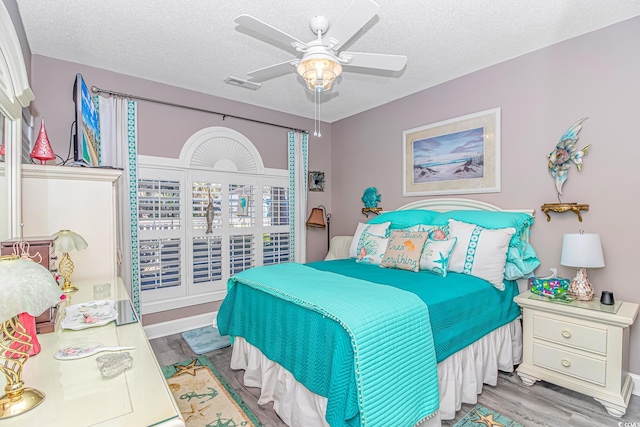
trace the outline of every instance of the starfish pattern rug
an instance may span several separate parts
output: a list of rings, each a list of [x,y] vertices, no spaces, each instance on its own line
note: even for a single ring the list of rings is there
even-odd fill
[[[477,405],[470,410],[467,414],[454,425],[454,427],[523,427],[522,425],[499,413],[493,410],[480,405]]]
[[[206,357],[200,356],[183,362],[163,367],[162,370],[187,427],[258,427],[262,426],[257,417],[234,391]]]

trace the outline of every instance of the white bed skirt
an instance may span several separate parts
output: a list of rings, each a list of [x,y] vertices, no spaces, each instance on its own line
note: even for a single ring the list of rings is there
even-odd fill
[[[439,414],[420,424],[420,427],[434,427],[440,425],[440,420],[453,419],[463,403],[475,404],[484,384],[497,385],[498,370],[512,372],[514,364],[522,363],[522,330],[519,318],[512,322],[494,331],[467,347],[452,355],[438,364],[440,403]],[[273,401],[275,411],[285,423],[291,427],[330,427],[324,418],[327,399],[311,392],[294,378],[292,374],[278,364],[268,359],[255,347],[248,343],[241,337],[235,337],[230,368],[245,370],[244,385],[261,388],[261,395],[258,403],[263,404]]]

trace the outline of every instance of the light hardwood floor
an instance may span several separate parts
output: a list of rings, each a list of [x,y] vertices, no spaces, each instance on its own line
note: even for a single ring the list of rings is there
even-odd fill
[[[609,416],[603,406],[592,398],[545,382],[539,382],[531,387],[524,386],[518,376],[514,374],[501,372],[497,387],[484,386],[482,394],[478,396],[478,404],[494,409],[527,427],[640,427],[640,397],[633,395],[626,414],[621,420]],[[231,353],[231,346],[205,354],[213,364],[260,419],[265,427],[287,427],[272,409],[272,404],[258,405],[259,389],[246,387],[242,383],[243,371],[234,371],[229,368]],[[163,366],[180,362],[196,356],[179,333],[150,341],[159,363]],[[442,425],[451,427],[475,405],[464,404],[454,420],[444,421]]]

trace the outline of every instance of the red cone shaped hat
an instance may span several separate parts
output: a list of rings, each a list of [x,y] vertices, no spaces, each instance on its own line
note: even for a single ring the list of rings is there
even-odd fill
[[[41,127],[35,144],[30,154],[30,157],[41,161],[41,164],[46,164],[46,160],[54,160],[56,157],[51,146],[46,132],[44,122],[44,118],[41,121]]]

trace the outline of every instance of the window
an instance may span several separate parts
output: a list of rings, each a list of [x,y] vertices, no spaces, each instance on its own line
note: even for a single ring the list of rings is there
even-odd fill
[[[204,129],[196,133],[185,143],[179,159],[139,156],[138,182],[139,208],[139,246],[142,313],[146,314],[224,299],[229,277],[252,267],[291,261],[289,215],[289,176],[287,170],[265,169],[256,148],[243,136],[233,130],[218,127]]]
[[[197,170],[176,171],[140,167],[138,187],[140,239],[139,243],[141,294],[143,313],[158,311],[216,300],[224,297],[229,277],[252,267],[291,261],[290,246],[288,177],[261,177],[248,175]]]

